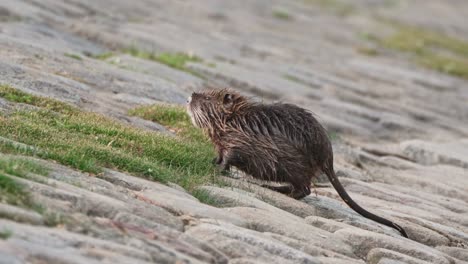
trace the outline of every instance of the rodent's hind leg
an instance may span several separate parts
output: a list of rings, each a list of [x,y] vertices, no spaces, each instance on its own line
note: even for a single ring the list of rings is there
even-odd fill
[[[294,188],[294,189],[289,196],[297,200],[301,199],[311,194],[311,191],[309,186],[302,186],[304,187]]]
[[[310,187],[296,187],[289,185],[276,186],[272,186],[267,184],[262,184],[261,186],[269,189],[289,196],[295,199],[301,199],[311,194],[311,192]]]
[[[277,186],[273,186],[266,184],[262,184],[261,187],[267,188],[274,191],[284,194],[288,195],[292,193],[294,189],[292,186],[288,185]]]

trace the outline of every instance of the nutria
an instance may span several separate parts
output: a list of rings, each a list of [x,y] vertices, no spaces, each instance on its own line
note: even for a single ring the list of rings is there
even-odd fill
[[[209,90],[192,94],[187,103],[187,110],[194,125],[204,130],[214,144],[218,155],[214,160],[224,171],[233,166],[257,179],[278,182],[288,182],[292,186],[270,187],[269,188],[288,195],[296,199],[300,199],[310,194],[311,179],[322,172],[326,174],[341,198],[355,211],[365,217],[398,230],[405,238],[407,235],[402,227],[386,219],[373,214],[367,211],[354,202],[347,193],[335,174],[333,166],[333,157],[332,146],[325,130],[309,111],[294,105],[283,103],[265,104],[254,102],[229,88],[219,90]]]

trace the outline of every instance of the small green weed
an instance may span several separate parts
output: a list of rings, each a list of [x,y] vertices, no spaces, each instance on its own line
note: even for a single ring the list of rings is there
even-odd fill
[[[10,154],[25,155],[32,156],[36,155],[39,151],[35,148],[31,146],[13,141],[10,140],[3,137],[0,137],[0,153]],[[2,120],[1,116],[0,120]]]
[[[368,56],[375,56],[379,55],[379,53],[377,49],[369,47],[360,47],[356,48],[356,51],[361,54]]]
[[[272,14],[275,18],[283,20],[292,20],[292,16],[286,11],[282,10],[273,10]]]
[[[61,225],[62,225],[66,222],[65,220],[66,218],[62,213],[50,211],[49,210],[43,209],[42,216],[43,214],[44,220],[44,224],[47,226],[51,227],[55,227]]]
[[[306,3],[318,5],[319,6],[326,10],[339,16],[347,16],[355,12],[356,10],[354,6],[345,1],[337,0],[305,0]]]
[[[209,192],[209,191],[202,189],[194,189],[196,190],[192,191],[192,195],[196,198],[201,202],[215,207],[221,207],[221,205]]]
[[[10,204],[35,210],[38,209],[36,205],[30,198],[29,193],[27,193],[21,185],[7,175],[17,176],[23,178],[29,178],[29,173],[32,173],[40,175],[47,176],[49,172],[49,169],[42,165],[26,158],[10,156],[0,154],[0,202],[5,202]]]
[[[54,111],[61,113],[71,113],[77,110],[76,108],[69,105],[65,103],[49,98],[37,96],[23,92],[23,91],[13,88],[10,85],[0,84],[0,97],[2,97],[9,101],[18,103],[22,103],[27,104]]]
[[[13,232],[12,231],[7,229],[2,229],[4,230],[0,231],[0,239],[6,240],[12,236],[13,234]]]
[[[308,85],[310,84],[308,84],[303,80],[293,75],[287,74],[286,74],[282,76],[284,77],[284,78],[293,82],[294,82],[305,85],[309,86]]]
[[[175,69],[187,72],[201,78],[205,78],[201,74],[187,67],[186,64],[189,62],[196,62],[203,63],[203,60],[199,57],[185,53],[180,52],[174,53],[162,53],[158,54],[153,52],[148,52],[137,48],[134,46],[123,50],[122,52],[141,59],[149,60],[164,64]],[[111,52],[105,52],[105,53],[94,55],[90,55],[90,57],[101,60],[105,60],[116,55],[115,53]],[[207,66],[213,68],[217,65],[213,63],[206,63]],[[134,70],[134,69],[123,67],[130,70]],[[116,64],[115,62],[111,62],[112,64]]]
[[[156,60],[171,67],[182,70],[186,70],[186,66],[185,66],[187,62],[202,62],[202,59],[196,56],[189,55],[184,53],[163,53],[157,56],[156,55]]]
[[[29,159],[9,156],[3,155],[0,154],[0,172],[20,177],[27,177],[27,173],[32,173],[40,175],[47,176],[49,172],[49,169],[42,165]]]
[[[386,22],[395,28],[395,33],[387,37],[379,38],[374,36],[368,40],[378,43],[381,46],[386,48],[404,52],[410,55],[414,61],[421,65],[441,72],[468,79],[468,42],[463,40],[448,36],[444,34],[419,28]]]
[[[33,204],[28,193],[24,190],[23,186],[4,174],[0,173],[0,202],[2,202],[22,207],[25,207],[29,208],[33,207]]]
[[[179,52],[177,53],[164,53],[158,54],[151,52],[147,52],[136,48],[136,47],[132,47],[124,51],[127,53],[135,57],[143,59],[155,61],[166,65],[175,69],[181,70],[192,74],[198,77],[203,78],[199,73],[194,71],[185,65],[189,62],[203,62],[203,60],[197,56]]]
[[[105,60],[114,56],[115,54],[112,52],[105,52],[103,53],[94,55],[90,55],[89,57],[100,60]]]
[[[81,61],[82,60],[83,60],[81,56],[74,54],[68,53],[63,54],[67,57],[77,60]]]
[[[339,134],[339,133],[332,131],[330,132],[328,132],[328,136],[330,140],[330,141],[335,142],[335,141],[339,141],[341,138]]]
[[[423,53],[433,49],[443,49],[457,55],[461,56],[468,57],[468,42],[448,36],[444,34],[419,28],[411,27],[410,26],[394,25],[396,32],[389,37],[382,40],[382,44],[387,47],[395,49],[417,53]]]

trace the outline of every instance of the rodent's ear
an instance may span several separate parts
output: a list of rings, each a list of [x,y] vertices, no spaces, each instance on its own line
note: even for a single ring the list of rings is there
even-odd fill
[[[227,95],[226,93],[223,99],[223,102],[224,106],[229,107],[231,106],[233,102],[233,98],[232,94],[227,93]]]

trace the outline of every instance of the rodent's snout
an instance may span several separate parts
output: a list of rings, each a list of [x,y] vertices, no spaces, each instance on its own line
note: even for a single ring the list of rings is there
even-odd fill
[[[186,103],[189,104],[191,103],[192,99],[192,95],[188,97]]]

